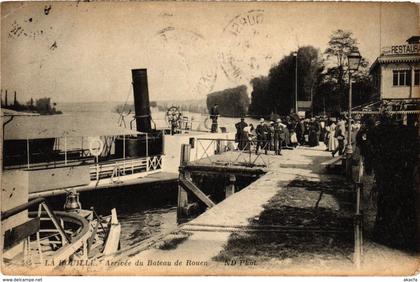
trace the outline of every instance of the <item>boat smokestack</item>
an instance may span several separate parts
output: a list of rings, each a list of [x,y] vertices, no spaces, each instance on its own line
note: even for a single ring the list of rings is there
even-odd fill
[[[149,97],[148,88],[147,73],[147,69],[132,69],[133,89],[134,95],[135,115],[137,131],[146,132],[151,132],[151,119]]]

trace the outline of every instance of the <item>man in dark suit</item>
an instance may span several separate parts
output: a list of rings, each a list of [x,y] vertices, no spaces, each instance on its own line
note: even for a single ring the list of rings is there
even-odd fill
[[[256,154],[258,154],[258,152],[259,148],[264,149],[265,149],[265,154],[267,154],[267,149],[268,151],[267,144],[267,127],[265,124],[264,118],[262,118],[260,119],[260,123],[256,128],[257,139]]]
[[[278,118],[276,122],[274,125],[274,151],[276,155],[283,155],[281,154],[282,142],[283,142],[282,138],[284,137],[284,133],[283,128],[281,124],[281,120],[279,119]]]
[[[213,133],[217,133],[218,123],[219,112],[218,109],[218,104],[214,104],[210,111],[210,119],[212,120],[211,131]]]
[[[237,131],[235,141],[238,142],[238,148],[242,151],[245,147],[247,143],[247,138],[245,138],[244,129],[244,128],[248,126],[249,125],[245,122],[243,116],[240,121],[241,122],[236,123],[235,126]]]

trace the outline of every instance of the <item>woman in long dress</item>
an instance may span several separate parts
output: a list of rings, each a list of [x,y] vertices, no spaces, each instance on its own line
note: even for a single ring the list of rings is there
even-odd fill
[[[328,150],[330,151],[334,151],[337,147],[338,146],[338,142],[336,138],[335,137],[336,124],[333,121],[330,126],[329,135],[328,146]]]

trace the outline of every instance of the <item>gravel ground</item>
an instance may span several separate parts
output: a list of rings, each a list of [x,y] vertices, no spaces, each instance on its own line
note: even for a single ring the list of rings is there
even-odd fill
[[[224,250],[214,259],[218,261],[247,259],[256,260],[260,263],[276,259],[284,260],[289,259],[321,263],[330,260],[342,260],[350,262],[353,247],[352,210],[351,212],[353,194],[346,183],[342,181],[317,182],[308,180],[293,180],[281,190],[264,206],[264,210],[256,217],[250,220],[249,224],[254,227],[271,226],[287,226],[286,230],[269,232],[236,232],[232,234]],[[314,232],[313,230],[322,230],[325,232]],[[339,233],[331,232],[338,229]]]

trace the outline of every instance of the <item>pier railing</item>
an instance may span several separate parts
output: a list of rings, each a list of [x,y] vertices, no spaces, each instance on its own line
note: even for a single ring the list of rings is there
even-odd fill
[[[262,153],[267,149],[268,151],[270,146],[269,142],[261,140],[254,140],[242,141],[245,143],[240,147],[235,145],[236,141],[235,139],[216,138],[197,138],[197,145],[195,159],[197,161],[208,161],[212,164],[218,164],[223,163],[229,165],[259,166],[268,166],[268,160],[261,154],[256,151],[258,144]],[[220,155],[224,153],[222,158]]]

